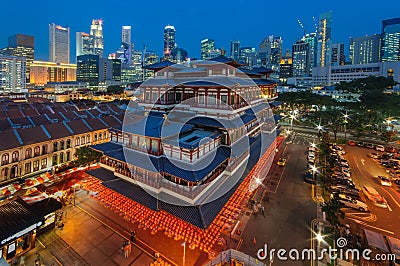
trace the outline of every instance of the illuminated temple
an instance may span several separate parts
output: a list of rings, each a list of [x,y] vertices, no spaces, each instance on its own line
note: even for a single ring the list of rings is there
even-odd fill
[[[209,228],[221,211],[233,197],[239,188],[244,193],[255,188],[264,179],[273,160],[277,135],[271,107],[277,96],[275,83],[268,80],[268,70],[264,68],[250,70],[240,69],[238,63],[221,55],[211,61],[192,61],[190,66],[174,65],[168,61],[158,63],[145,67],[154,71],[154,77],[140,84],[136,92],[139,101],[132,102],[127,106],[123,126],[111,129],[111,141],[91,147],[102,153],[100,167],[86,172],[91,176],[99,180],[99,186],[118,195],[122,195],[136,204],[131,209],[121,206],[120,211],[137,216],[133,209],[142,210],[159,221],[165,219],[156,217],[157,213],[168,215],[202,229]],[[257,163],[259,174],[243,182]]]

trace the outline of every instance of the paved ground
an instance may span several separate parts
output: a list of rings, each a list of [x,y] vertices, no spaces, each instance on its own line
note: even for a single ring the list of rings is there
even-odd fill
[[[275,249],[284,248],[288,250],[292,248],[310,248],[310,226],[311,222],[316,216],[316,204],[312,201],[311,194],[311,186],[303,182],[302,175],[306,168],[305,154],[306,146],[311,140],[296,138],[292,144],[288,144],[284,152],[284,156],[288,159],[286,167],[282,168],[275,166],[272,173],[274,179],[276,173],[280,173],[280,177],[277,188],[276,193],[272,190],[266,194],[266,199],[262,203],[266,210],[265,217],[260,214],[251,218],[243,235],[243,242],[240,247],[240,250],[256,258],[256,251],[264,246],[265,242],[268,246],[268,249],[275,248]],[[309,262],[292,262],[275,260],[272,265],[309,265]],[[256,237],[256,244],[253,243],[253,237]]]

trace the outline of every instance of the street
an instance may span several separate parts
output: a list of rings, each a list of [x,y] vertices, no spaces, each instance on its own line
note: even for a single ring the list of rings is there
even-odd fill
[[[243,237],[243,241],[240,250],[256,258],[256,252],[266,244],[269,250],[283,248],[287,250],[294,248],[299,249],[306,249],[310,248],[310,225],[312,220],[316,218],[316,209],[317,205],[312,201],[311,192],[311,186],[303,181],[303,174],[306,169],[305,153],[306,147],[313,140],[309,138],[296,137],[292,143],[287,145],[283,153],[284,157],[288,159],[285,167],[273,166],[272,175],[278,172],[281,176],[277,189],[267,192],[266,199],[262,203],[265,208],[265,218],[261,214],[253,215],[246,227]],[[309,265],[310,262],[304,261],[291,262],[274,260],[272,265]],[[255,236],[256,244],[252,243]],[[267,260],[263,263],[269,264]]]

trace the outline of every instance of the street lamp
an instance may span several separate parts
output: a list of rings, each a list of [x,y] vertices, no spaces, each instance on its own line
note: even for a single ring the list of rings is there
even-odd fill
[[[184,242],[180,245],[183,246],[183,266],[185,266],[185,262],[186,248],[186,242]]]
[[[346,143],[347,135],[346,126],[348,122],[349,115],[348,115],[346,110],[346,114],[343,115],[344,121],[344,129],[345,137],[345,141]]]

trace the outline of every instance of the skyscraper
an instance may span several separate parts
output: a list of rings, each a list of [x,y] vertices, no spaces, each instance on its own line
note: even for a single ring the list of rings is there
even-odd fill
[[[176,31],[173,25],[166,25],[164,29],[164,59],[168,59],[168,60],[172,59],[171,53],[172,51],[176,46],[175,35]]]
[[[374,35],[358,37],[354,38],[350,38],[350,52],[349,57],[352,64],[361,64],[376,63],[380,61],[380,45],[381,39],[379,34],[374,34]]]
[[[53,62],[62,63],[70,63],[70,27],[62,27],[53,23],[49,25],[49,61]]]
[[[310,59],[309,68],[309,72],[310,74],[312,73],[312,69],[315,65],[316,67],[317,59],[317,44],[318,46],[317,37],[317,33],[313,32],[311,33],[309,33],[303,36],[301,40],[309,44],[309,54],[310,52],[309,61]]]
[[[333,43],[331,46],[331,64],[332,66],[343,65],[345,64],[345,60],[344,45],[343,43]]]
[[[230,58],[234,59],[236,61],[240,60],[239,59],[240,43],[240,41],[231,41],[230,50]]]
[[[309,44],[301,40],[292,45],[292,60],[293,76],[298,77],[305,76],[309,76],[310,74],[310,53]]]
[[[0,54],[26,58],[26,83],[29,83],[30,67],[34,59],[34,37],[32,36],[21,34],[17,34],[10,36],[8,39],[8,47],[4,48],[0,50]]]
[[[90,34],[93,39],[93,53],[99,55],[102,59],[104,56],[104,49],[103,30],[103,21],[100,19],[93,19],[92,22],[90,29]]]
[[[93,54],[93,39],[88,33],[82,32],[77,32],[76,35],[76,56],[78,56],[88,54]]]
[[[26,59],[22,57],[9,56],[5,55],[0,55],[0,92],[4,91],[9,92],[21,92],[21,89],[26,89]]]
[[[132,54],[133,46],[132,48],[131,30],[131,26],[122,26],[122,45],[127,44],[127,49],[125,53],[126,61],[127,64],[131,65],[132,63]]]
[[[381,39],[382,37],[381,54],[381,58],[382,62],[389,61],[400,61],[400,18],[392,18],[394,19],[382,20],[382,32]]]
[[[282,58],[280,62],[280,68],[279,66],[280,73],[279,77],[282,78],[287,79],[285,78],[292,77],[293,75],[293,69],[292,56],[290,53],[289,49],[287,49],[284,56]]]
[[[263,38],[265,39],[260,43],[259,47],[258,54],[260,60],[260,64],[263,66],[277,68],[279,67],[280,62],[282,55],[282,38],[280,37],[274,36],[272,35],[267,38]]]
[[[250,67],[256,66],[257,64],[257,52],[255,48],[253,47],[244,47],[240,48],[239,62],[246,65]]]
[[[316,66],[321,66],[321,67],[325,66],[330,65],[331,55],[331,34],[332,28],[331,30],[332,22],[332,13],[330,10],[329,12],[321,13],[319,17],[318,33],[317,62]]]
[[[215,50],[215,44],[214,40],[206,38],[201,41],[201,59],[203,60],[210,59],[210,57],[209,56],[211,51]]]

